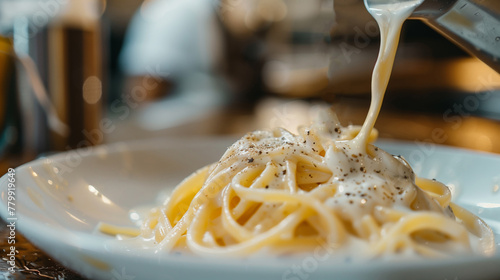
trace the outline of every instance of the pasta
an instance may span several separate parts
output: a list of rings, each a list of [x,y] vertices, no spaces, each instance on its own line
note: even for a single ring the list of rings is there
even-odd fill
[[[286,255],[311,252],[321,243],[325,242],[336,248],[339,252],[348,251],[354,247],[364,256],[371,257],[408,253],[431,257],[472,251],[483,252],[490,250],[493,242],[492,232],[483,222],[452,203],[450,190],[441,183],[416,177],[404,158],[391,155],[371,144],[367,144],[365,153],[361,152],[355,141],[361,127],[355,126],[342,127],[332,111],[326,111],[318,122],[308,127],[301,128],[297,136],[283,129],[249,133],[230,147],[218,162],[200,169],[177,186],[166,203],[152,212],[146,220],[141,230],[142,238],[155,240],[157,249],[165,251],[183,250],[206,256],[246,256],[260,252],[277,255]],[[369,142],[373,142],[377,135],[375,129],[368,137]]]

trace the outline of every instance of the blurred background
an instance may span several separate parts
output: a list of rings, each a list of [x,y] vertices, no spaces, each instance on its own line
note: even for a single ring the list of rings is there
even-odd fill
[[[362,124],[370,101],[370,79],[379,46],[377,25],[359,0],[184,0],[1,0],[0,5],[0,160],[1,171],[44,154],[105,143],[166,136],[239,135],[253,129],[281,126],[294,130],[296,125],[305,122],[311,107],[321,103],[332,104],[343,123]],[[382,137],[435,143],[500,153],[500,75],[482,62],[471,56],[419,20],[409,20],[405,23],[393,72],[381,115],[376,125]]]
[[[0,0],[0,173],[40,156],[77,148],[84,154],[89,146],[155,137],[197,137],[231,135],[237,137],[251,130],[282,126],[294,131],[297,125],[308,123],[309,112],[321,104],[333,107],[345,125],[362,123],[369,107],[371,73],[379,49],[378,27],[359,0],[39,0]],[[496,153],[500,153],[500,75],[484,63],[466,53],[420,20],[408,20],[404,26],[394,68],[377,126],[381,137],[421,143],[428,142]],[[468,11],[469,17],[449,17],[453,23],[474,23],[465,27],[470,34],[484,34],[494,48],[500,49],[499,2],[495,0],[433,1],[433,3],[459,3],[459,9]],[[51,260],[19,235],[17,245],[21,256],[15,265],[27,279],[83,279]],[[493,5],[488,12],[477,10],[479,3]],[[2,228],[0,239],[7,240],[7,227]],[[499,70],[499,60],[490,60],[490,65]],[[6,262],[0,262],[0,268],[7,268]]]

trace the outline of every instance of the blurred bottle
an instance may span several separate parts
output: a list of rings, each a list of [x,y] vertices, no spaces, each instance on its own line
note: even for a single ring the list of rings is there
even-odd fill
[[[105,6],[104,0],[34,1],[17,1],[1,2],[0,21],[0,170],[15,166],[32,159],[38,155],[47,152],[64,150],[100,144],[104,139],[101,124],[103,108],[103,45],[102,26],[100,18]]]
[[[18,89],[16,83],[15,59],[13,53],[13,43],[12,38],[0,36],[0,174],[6,172],[8,168],[20,161],[19,156],[22,150],[21,131],[21,119],[19,113]]]
[[[99,126],[102,118],[103,110],[103,54],[102,31],[100,19],[104,5],[103,1],[95,0],[71,0],[60,14],[48,25],[46,38],[47,58],[46,78],[51,100],[61,121],[67,125],[68,131],[64,134],[54,132],[50,133],[50,150],[65,150],[71,148],[79,148],[102,143],[104,136]]]

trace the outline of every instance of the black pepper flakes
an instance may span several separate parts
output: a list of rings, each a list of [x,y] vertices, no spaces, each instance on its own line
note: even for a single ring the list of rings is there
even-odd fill
[[[248,161],[248,163],[250,163],[254,162],[254,158],[249,158]]]

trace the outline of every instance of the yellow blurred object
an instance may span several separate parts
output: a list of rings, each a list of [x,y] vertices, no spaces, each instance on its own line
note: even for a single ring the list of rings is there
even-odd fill
[[[14,66],[12,53],[13,49],[12,39],[0,36],[0,127],[4,126],[6,105],[7,92],[11,78],[13,67]]]
[[[466,58],[464,59],[457,60],[445,66],[444,73],[446,73],[446,80],[449,81],[450,85],[455,87],[459,90],[467,92],[477,92],[489,91],[493,89],[500,89],[500,74],[495,71],[482,62],[475,58]]]

